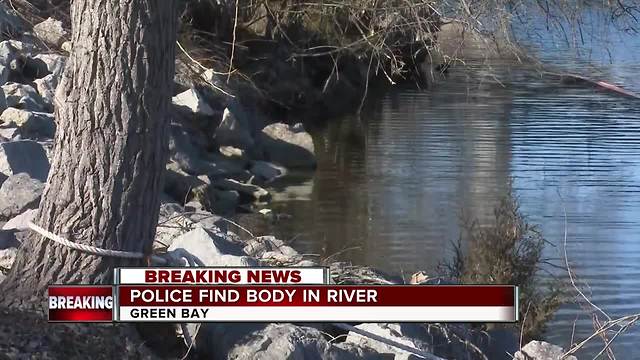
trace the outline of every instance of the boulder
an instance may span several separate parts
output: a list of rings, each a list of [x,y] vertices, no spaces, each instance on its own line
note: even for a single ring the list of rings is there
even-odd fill
[[[219,233],[199,227],[181,235],[173,240],[168,250],[171,251],[182,249],[199,259],[201,266],[256,266],[256,261],[245,254],[240,246],[226,238],[223,233]]]
[[[190,113],[194,115],[207,116],[212,116],[215,114],[214,110],[210,107],[201,95],[195,90],[195,89],[191,88],[173,97],[173,104],[180,108],[182,110],[186,112]]]
[[[51,138],[54,136],[56,127],[54,117],[52,114],[40,112],[34,112],[13,108],[7,108],[0,116],[0,121],[6,126],[17,126],[20,130],[21,134],[26,137],[46,137]]]
[[[559,346],[541,341],[532,341],[527,344],[519,351],[515,353],[514,360],[558,360],[562,359],[571,360],[577,360],[576,357],[571,355],[563,358],[564,350]]]
[[[2,250],[14,247],[18,247],[21,243],[16,239],[15,232],[16,231],[0,230],[0,231],[0,250]]]
[[[19,139],[20,133],[19,129],[16,127],[0,127],[0,142],[6,141],[17,140]]]
[[[37,142],[29,140],[0,143],[0,172],[5,174],[7,177],[18,173],[26,173],[33,178],[45,182],[49,171],[49,162],[44,148]]]
[[[37,207],[44,188],[44,183],[36,179],[31,178],[27,173],[20,173],[10,176],[4,182],[0,188],[0,218],[7,219],[20,214],[28,209]]]
[[[229,158],[236,159],[246,160],[247,156],[245,150],[231,146],[221,146],[219,149],[220,154],[224,156]]]
[[[328,360],[383,359],[369,350],[334,346],[327,341],[319,330],[310,327],[298,326],[286,323],[270,324],[206,324],[197,341],[199,351],[207,358],[219,358],[243,360],[255,359],[270,360],[288,359],[293,360]]]
[[[10,230],[19,231],[28,230],[29,228],[27,224],[34,219],[37,214],[38,210],[36,209],[30,209],[12,218],[3,225],[2,230]]]
[[[6,97],[5,96],[3,91],[0,91],[0,112],[4,111],[7,107]],[[1,83],[0,85],[1,87]]]
[[[6,100],[7,107],[13,107],[33,111],[44,111],[48,109],[47,105],[35,89],[29,85],[10,82],[2,85],[2,87]]]
[[[174,215],[160,220],[157,226],[155,240],[153,246],[155,248],[168,248],[173,244],[174,239],[195,228],[195,222],[185,216],[176,214],[171,214]]]
[[[14,247],[10,248],[0,250],[0,270],[5,269],[11,269],[12,266],[16,258],[18,249]]]
[[[381,336],[407,346],[429,353],[431,350],[427,343],[421,339],[427,334],[420,325],[409,323],[364,323],[356,326],[356,328]],[[351,331],[347,336],[345,342],[355,344],[362,347],[367,347],[373,349],[379,353],[388,354],[394,354],[396,359],[406,359],[411,353],[396,347],[363,336]]]
[[[0,3],[0,36],[5,36],[8,34],[19,34],[23,32],[25,26],[24,22],[20,17],[14,10],[9,8],[6,3]]]
[[[258,186],[251,184],[245,184],[235,180],[231,179],[220,179],[213,182],[211,186],[224,190],[231,190],[236,191],[242,195],[256,201],[260,202],[269,201],[270,195],[268,191]]]
[[[43,64],[48,74],[53,75],[57,80],[63,74],[67,61],[67,57],[62,55],[56,54],[39,54],[35,56],[34,55],[33,59]]]
[[[289,168],[314,168],[317,162],[315,156],[313,140],[310,134],[304,131],[302,124],[297,124],[293,127],[283,123],[277,123],[266,126],[262,131],[260,135],[260,141],[266,158],[273,162]]]
[[[254,141],[247,124],[241,121],[227,108],[226,108],[223,113],[222,119],[218,127],[215,132],[215,140],[218,145],[223,146],[231,146],[243,149],[249,149],[254,145]]]
[[[0,64],[0,86],[3,85],[9,81],[10,75],[10,67]]]
[[[280,177],[284,176],[287,172],[285,168],[269,162],[263,161],[252,161],[249,171],[256,176],[258,180],[264,183],[268,183]]]
[[[42,98],[50,107],[54,105],[55,93],[56,88],[58,84],[57,78],[53,74],[49,74],[44,77],[34,80],[34,83],[39,94]]]
[[[277,250],[280,247],[285,246],[284,241],[277,239],[273,236],[260,236],[253,239],[247,241],[243,249],[247,254],[254,257],[259,258],[266,252]]]
[[[19,51],[14,45],[11,41],[2,41],[0,44],[0,65],[5,66],[8,70],[13,60],[17,59],[19,56]]]
[[[46,43],[52,45],[56,47],[61,47],[65,41],[68,34],[66,30],[65,30],[61,21],[51,18],[49,18],[44,21],[35,25],[33,28],[34,33],[42,40]]]

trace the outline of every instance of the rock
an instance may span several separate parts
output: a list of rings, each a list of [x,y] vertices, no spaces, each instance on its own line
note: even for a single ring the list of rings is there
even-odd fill
[[[183,249],[200,260],[204,266],[256,266],[256,261],[245,254],[239,245],[228,240],[223,234],[215,232],[198,227],[174,239],[169,248],[169,252],[178,249]]]
[[[3,91],[0,91],[0,112],[4,111],[7,107],[6,97],[5,96]]]
[[[268,191],[258,186],[250,184],[244,184],[238,181],[230,179],[219,179],[212,183],[213,186],[223,190],[232,190],[236,191],[242,195],[249,197],[253,200],[260,202],[269,201],[270,195]]]
[[[27,224],[34,219],[37,214],[38,210],[36,209],[30,209],[14,217],[8,221],[3,225],[2,230],[18,230],[16,231],[28,230],[29,228]]]
[[[173,97],[173,104],[177,106],[185,111],[195,115],[208,116],[213,116],[215,113],[213,109],[208,105],[204,99],[195,89],[191,88]]]
[[[20,173],[26,173],[33,178],[45,182],[49,171],[49,163],[44,148],[37,142],[29,140],[22,140],[12,142],[0,143],[0,172],[8,176]]]
[[[68,34],[64,28],[62,22],[51,18],[49,18],[44,21],[35,25],[33,28],[34,33],[42,40],[46,43],[57,47],[61,47],[64,42]]]
[[[56,54],[38,54],[32,58],[39,61],[44,65],[47,72],[52,75],[58,80],[63,73],[67,62],[67,57],[62,55]]]
[[[153,246],[155,248],[169,248],[173,243],[174,239],[185,233],[190,231],[195,228],[196,223],[184,215],[173,214],[173,216],[160,220],[157,226],[155,240]]]
[[[266,158],[273,162],[289,168],[312,168],[316,166],[316,162],[313,141],[312,137],[303,129],[301,124],[291,126],[281,123],[277,123],[268,126],[263,129],[260,135],[260,139]]]
[[[7,107],[13,107],[33,111],[45,111],[48,107],[42,98],[34,88],[28,85],[11,82],[1,86],[6,99],[6,103]]]
[[[576,357],[571,355],[567,357],[563,358],[564,350],[559,346],[541,341],[532,341],[527,344],[519,351],[515,353],[514,360],[558,360],[563,359],[570,360],[577,360]]]
[[[45,185],[41,181],[31,178],[27,173],[20,173],[11,176],[4,182],[0,188],[0,218],[8,219],[20,214],[28,209],[37,207]]]
[[[206,184],[196,176],[190,175],[185,172],[174,162],[170,162],[167,166],[167,169],[165,173],[165,182],[164,191],[173,198],[173,199],[182,203],[190,198],[190,195],[193,190]]]
[[[19,55],[18,49],[13,45],[11,41],[2,41],[0,44],[0,64],[4,66],[8,69],[13,60],[17,59]]]
[[[18,16],[14,10],[8,8],[5,3],[0,3],[0,36],[7,36],[7,34],[21,34],[24,30],[24,21]]]
[[[403,323],[364,323],[356,326],[356,328],[372,333],[425,352],[429,353],[430,349],[427,343],[419,339],[426,335],[424,330],[419,324]],[[396,359],[406,359],[411,353],[375,340],[360,335],[351,331],[347,336],[345,342],[359,345],[359,346],[371,348],[380,353],[390,354],[394,354]]]
[[[5,141],[10,141],[16,139],[20,134],[19,129],[16,127],[10,127],[6,128],[4,127],[0,127],[0,142]],[[5,140],[2,139],[7,139]]]
[[[381,360],[386,358],[368,349],[360,348],[351,344],[332,344],[327,341],[319,330],[305,326],[301,326],[285,323],[276,324],[254,323],[206,323],[200,331],[196,341],[197,351],[203,358],[249,360],[257,359],[268,360],[284,359],[295,360],[313,359],[342,360]]]
[[[236,158],[242,160],[246,160],[247,156],[246,155],[245,150],[241,149],[231,146],[221,146],[219,149],[220,154],[221,154],[226,157],[231,158]]]
[[[19,247],[20,243],[16,238],[15,233],[14,231],[0,230],[0,250],[2,250],[14,247]]]
[[[44,101],[51,107],[54,105],[55,93],[56,88],[58,84],[57,78],[53,74],[49,74],[44,77],[34,80],[34,83],[38,92]]]
[[[233,146],[242,149],[250,149],[254,144],[254,140],[247,125],[242,122],[227,108],[226,108],[223,113],[222,119],[218,127],[215,132],[215,139],[217,144],[221,146]]]
[[[282,167],[272,163],[263,161],[252,161],[249,171],[257,177],[260,182],[268,183],[286,174],[286,169]]]
[[[224,190],[212,189],[211,196],[213,196],[212,204],[210,208],[214,213],[224,215],[232,215],[234,212],[240,201],[240,195],[237,191],[231,190]]]
[[[248,255],[258,258],[262,257],[265,252],[274,251],[280,247],[286,245],[283,241],[276,238],[272,236],[261,236],[255,238],[248,241],[243,249]]]
[[[24,110],[12,108],[7,108],[0,116],[0,121],[6,126],[16,126],[20,129],[20,133],[26,137],[33,136],[41,136],[51,138],[55,135],[55,125],[54,116],[51,114],[39,112],[31,112]]]
[[[72,44],[71,41],[66,41],[61,45],[62,50],[68,53],[70,53],[72,48]]]
[[[12,266],[16,258],[18,249],[14,247],[10,248],[6,249],[0,250],[0,269],[11,269]]]
[[[4,65],[0,64],[0,86],[5,84],[5,83],[9,81],[10,75],[10,68]]]

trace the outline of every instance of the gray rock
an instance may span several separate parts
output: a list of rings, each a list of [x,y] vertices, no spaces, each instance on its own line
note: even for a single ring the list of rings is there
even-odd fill
[[[177,106],[181,109],[192,114],[196,115],[207,116],[211,116],[215,114],[214,110],[208,105],[204,99],[195,89],[191,88],[173,97],[173,104]]]
[[[244,160],[247,158],[245,150],[231,146],[221,146],[219,149],[220,154],[221,154],[226,157],[230,158],[234,158]]]
[[[381,336],[394,341],[428,353],[432,351],[426,342],[419,339],[426,334],[422,327],[417,324],[404,323],[400,324],[388,323],[364,323],[356,326],[356,328]],[[411,353],[375,340],[365,337],[353,332],[349,332],[345,342],[355,344],[362,347],[367,347],[375,350],[380,353],[389,354],[394,354],[396,359],[406,359]]]
[[[35,89],[29,85],[22,84],[11,82],[2,85],[2,87],[6,100],[7,107],[13,107],[33,111],[44,111],[48,109],[48,106]]]
[[[211,211],[215,212],[216,214],[227,215],[233,214],[240,201],[240,195],[237,191],[231,190],[225,190],[211,189],[211,196],[213,197],[211,207]]]
[[[20,133],[18,128],[16,127],[0,127],[0,142],[7,141],[15,140],[19,137]]]
[[[15,11],[7,7],[6,3],[0,3],[0,36],[6,36],[6,34],[19,34],[23,32],[25,27],[24,22],[15,12]]]
[[[4,65],[0,64],[0,86],[5,84],[5,83],[9,81],[10,73],[10,68]]]
[[[257,177],[261,182],[268,183],[286,174],[286,169],[282,167],[272,163],[263,161],[252,161],[249,171]]]
[[[386,358],[368,349],[359,348],[351,344],[329,344],[319,330],[309,327],[283,323],[279,324],[249,323],[207,323],[199,330],[196,342],[198,352],[203,358],[248,360],[259,359],[283,359],[296,360],[300,359],[353,360],[381,360]]]
[[[238,181],[231,179],[219,179],[212,183],[213,186],[223,190],[233,190],[254,200],[260,202],[269,201],[270,195],[268,191],[258,186],[250,184],[244,184]]]
[[[41,181],[31,178],[27,173],[20,173],[11,176],[4,182],[0,188],[0,217],[4,219],[8,219],[20,214],[28,209],[37,207],[45,185]]]
[[[301,124],[291,126],[281,123],[277,123],[268,126],[263,129],[260,135],[260,140],[266,158],[273,162],[289,168],[312,168],[316,166],[316,161],[313,140],[311,136],[303,129]]]
[[[173,251],[179,249],[183,249],[200,260],[202,266],[255,266],[257,261],[247,256],[239,245],[228,240],[223,234],[215,232],[198,227],[174,239],[169,247],[169,251]]]
[[[527,344],[519,351],[515,353],[514,360],[561,360],[564,353],[564,350],[559,346],[541,341],[532,341]],[[578,360],[575,356],[571,355],[563,358],[567,360]]]
[[[63,74],[67,61],[67,57],[62,55],[56,54],[39,54],[35,56],[34,55],[33,59],[41,61],[46,67],[47,72],[53,75],[57,80]]]
[[[11,41],[2,41],[0,44],[0,64],[4,66],[8,69],[12,61],[18,58],[19,54],[18,49],[13,45]]]
[[[184,215],[173,214],[173,215],[158,222],[154,244],[154,248],[168,248],[173,244],[174,239],[190,231],[195,228],[196,223]]]
[[[3,91],[0,91],[0,112],[4,111],[7,107],[6,97],[5,96]]]
[[[55,92],[56,88],[58,84],[57,78],[53,74],[49,74],[44,77],[39,79],[34,80],[34,83],[38,92],[44,101],[50,106],[54,106]]]
[[[49,171],[49,163],[44,148],[37,142],[29,140],[0,143],[0,172],[8,176],[20,173],[26,173],[33,178],[45,182]]]
[[[165,173],[165,184],[164,191],[173,198],[173,199],[182,203],[186,200],[188,200],[192,191],[193,190],[206,184],[196,176],[190,175],[181,169],[179,167],[177,163],[171,162],[167,165],[167,169]]]
[[[66,30],[65,30],[61,21],[49,18],[44,21],[35,25],[33,28],[34,33],[42,40],[46,43],[57,47],[61,47],[64,42],[68,34]]]
[[[286,245],[283,241],[276,238],[272,236],[263,236],[247,241],[243,250],[249,255],[258,258],[262,257],[263,254],[270,251],[276,251],[280,247]]]
[[[14,247],[10,248],[6,249],[0,250],[0,269],[11,269],[12,266],[16,258],[18,249]]]
[[[70,53],[72,49],[72,45],[71,41],[65,41],[62,45],[61,47],[65,52]]]
[[[21,243],[16,239],[15,232],[13,231],[0,230],[0,250],[2,250],[14,247],[18,247]]]
[[[29,228],[27,224],[34,219],[37,214],[38,210],[36,209],[30,209],[12,218],[3,225],[2,230],[15,230],[17,231],[28,230]]]
[[[215,139],[217,144],[221,146],[233,146],[242,149],[248,149],[254,146],[254,140],[247,125],[239,120],[227,107],[223,113],[222,119],[218,127],[215,132]]]
[[[54,136],[56,127],[53,114],[38,112],[32,112],[24,110],[12,108],[7,108],[0,116],[0,121],[6,126],[16,126],[20,129],[20,133],[25,137],[38,137],[40,136],[52,138]]]

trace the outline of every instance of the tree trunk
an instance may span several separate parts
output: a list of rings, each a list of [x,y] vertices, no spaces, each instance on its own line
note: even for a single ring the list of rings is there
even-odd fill
[[[166,144],[169,108],[173,85],[177,13],[176,0],[73,0],[71,12],[73,49],[56,95],[56,114],[57,130],[51,170],[35,222],[42,227],[71,241],[107,249],[147,253],[151,249],[159,211],[159,197],[167,153]],[[136,261],[90,255],[61,246],[34,233],[22,246],[10,274],[0,288],[6,303],[13,304],[42,300],[47,286],[51,284],[92,283],[111,283],[113,267],[141,263]]]

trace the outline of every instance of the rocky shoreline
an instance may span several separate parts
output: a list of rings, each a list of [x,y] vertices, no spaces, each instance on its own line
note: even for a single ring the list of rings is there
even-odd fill
[[[197,75],[212,86],[205,89],[178,73],[176,79],[178,91],[173,98],[173,119],[171,123],[169,143],[170,157],[166,167],[166,180],[154,248],[157,254],[189,254],[197,258],[200,266],[330,266],[332,281],[339,284],[402,284],[404,280],[369,268],[343,263],[322,263],[320,259],[301,254],[283,241],[271,236],[256,236],[230,219],[238,209],[252,208],[252,204],[268,202],[271,195],[263,186],[293,170],[310,170],[316,166],[313,140],[300,122],[274,122],[258,109],[245,106],[242,97],[225,95],[230,89],[216,91],[217,86],[225,86],[211,70]],[[54,117],[56,87],[61,78],[71,45],[67,40],[68,34],[61,22],[51,18],[30,28],[10,10],[0,3],[0,26],[4,34],[23,34],[0,42],[0,224],[0,282],[11,267],[22,239],[28,232],[27,222],[33,219],[46,182],[56,128]],[[263,358],[314,359],[405,359],[417,357],[397,348],[329,324],[207,324],[200,327],[188,326],[192,355],[236,359]],[[356,328],[393,340],[440,358],[475,359],[504,357],[505,353],[514,354],[516,359],[542,359],[559,358],[563,349],[546,343],[533,342],[520,349],[512,334],[495,334],[495,340],[484,337],[467,325],[419,324],[355,324]],[[42,353],[38,346],[0,344],[11,359]],[[422,274],[415,274],[409,282],[418,284],[439,282]],[[179,261],[189,261],[189,256],[177,257]]]

